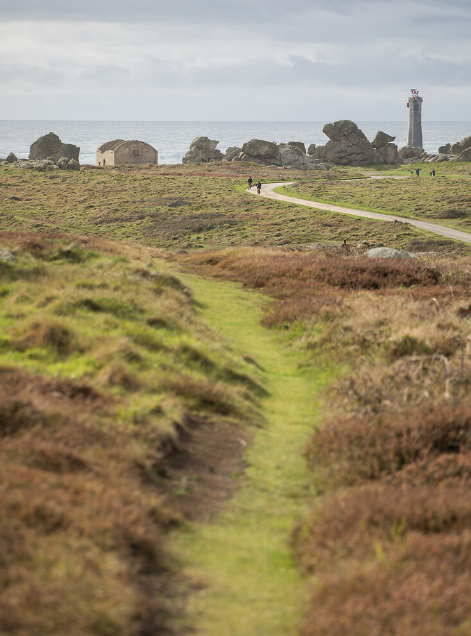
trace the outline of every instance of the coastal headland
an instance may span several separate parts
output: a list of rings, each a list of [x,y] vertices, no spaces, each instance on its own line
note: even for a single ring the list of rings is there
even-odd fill
[[[79,632],[87,636],[211,635],[330,636],[395,633],[407,636],[465,633],[471,621],[469,551],[471,515],[467,494],[471,480],[471,413],[468,403],[471,369],[469,342],[471,245],[413,226],[411,220],[471,233],[471,176],[466,161],[436,161],[435,171],[419,157],[407,164],[335,165],[324,171],[240,161],[36,170],[19,169],[13,162],[0,166],[0,370],[1,502],[0,552],[3,568],[0,632],[24,636]],[[276,184],[295,201],[278,201],[246,192],[249,179]],[[354,209],[397,217],[393,220],[356,216]],[[349,208],[354,215],[338,214],[328,206]],[[297,204],[315,200],[321,209]]]

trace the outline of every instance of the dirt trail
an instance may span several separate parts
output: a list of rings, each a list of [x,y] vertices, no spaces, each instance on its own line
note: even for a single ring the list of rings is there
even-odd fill
[[[448,238],[471,244],[471,234],[436,224],[388,214],[377,213],[364,210],[348,208],[336,205],[315,202],[280,194],[273,191],[277,188],[291,185],[295,182],[281,182],[281,183],[262,184],[261,195],[274,200],[282,201],[326,211],[385,221],[408,223],[417,228]],[[252,190],[246,190],[248,193],[257,195],[256,189],[252,188]]]
[[[183,562],[185,574],[190,582],[189,608],[182,627],[188,627],[198,636],[294,636],[297,632],[306,601],[307,584],[300,576],[292,557],[289,545],[291,530],[313,501],[312,480],[302,457],[303,448],[319,416],[320,388],[332,382],[335,370],[319,369],[314,373],[303,368],[300,352],[289,348],[280,334],[262,327],[260,323],[265,298],[255,292],[249,292],[232,283],[206,280],[191,276],[184,276],[185,283],[191,287],[208,323],[226,336],[229,345],[242,355],[248,354],[261,366],[260,374],[269,394],[263,400],[266,425],[251,430],[251,440],[244,457],[246,468],[237,490],[214,520],[194,523],[184,532],[175,533],[172,543],[173,550]]]

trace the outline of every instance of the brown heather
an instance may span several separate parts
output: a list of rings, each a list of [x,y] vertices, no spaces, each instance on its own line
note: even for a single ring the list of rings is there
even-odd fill
[[[0,634],[24,636],[71,634],[102,636],[169,636],[176,611],[174,562],[167,552],[165,534],[169,528],[182,523],[165,462],[178,447],[186,451],[185,460],[191,463],[193,451],[185,448],[190,428],[203,437],[211,433],[214,420],[239,434],[238,427],[261,418],[256,399],[263,392],[249,364],[230,355],[218,336],[198,319],[189,290],[169,272],[155,250],[94,239],[52,235],[38,237],[24,233],[0,233],[0,244],[14,251],[15,263],[0,262],[0,593]]]
[[[414,411],[380,415],[373,418],[365,416],[340,418],[317,430],[311,439],[306,450],[307,459],[313,468],[320,466],[337,475],[337,480],[350,483],[360,480],[378,479],[386,475],[390,475],[419,460],[429,459],[442,454],[471,452],[471,409],[462,407],[455,409],[441,405],[431,410]]]
[[[306,349],[306,364],[322,366],[337,362],[348,368],[327,394],[325,425],[314,433],[306,448],[306,457],[313,471],[313,484],[320,496],[313,500],[313,512],[293,532],[293,548],[303,570],[313,578],[313,591],[301,631],[302,636],[430,636],[463,636],[471,632],[471,509],[468,496],[471,479],[471,411],[469,397],[471,382],[469,277],[471,262],[420,258],[399,263],[372,262],[352,253],[342,255],[339,249],[325,253],[238,250],[185,256],[185,264],[262,289],[273,297],[263,318],[268,326],[291,330],[297,346]]]

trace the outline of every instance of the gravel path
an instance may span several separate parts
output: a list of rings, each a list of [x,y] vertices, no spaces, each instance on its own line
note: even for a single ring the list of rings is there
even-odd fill
[[[273,192],[275,188],[291,185],[296,182],[281,182],[281,183],[262,184],[261,196],[276,200],[282,201],[326,211],[385,221],[406,223],[423,230],[448,238],[471,244],[471,234],[436,224],[388,214],[383,214],[357,209],[353,209],[335,205],[305,200]],[[246,191],[257,196],[256,188],[253,186],[251,190]]]

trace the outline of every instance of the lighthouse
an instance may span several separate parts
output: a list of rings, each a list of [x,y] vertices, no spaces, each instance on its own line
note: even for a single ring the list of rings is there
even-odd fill
[[[411,97],[409,97],[407,105],[409,109],[409,115],[408,136],[407,145],[410,146],[422,148],[422,136],[421,113],[423,98],[419,96],[419,91],[416,89],[411,89]]]

